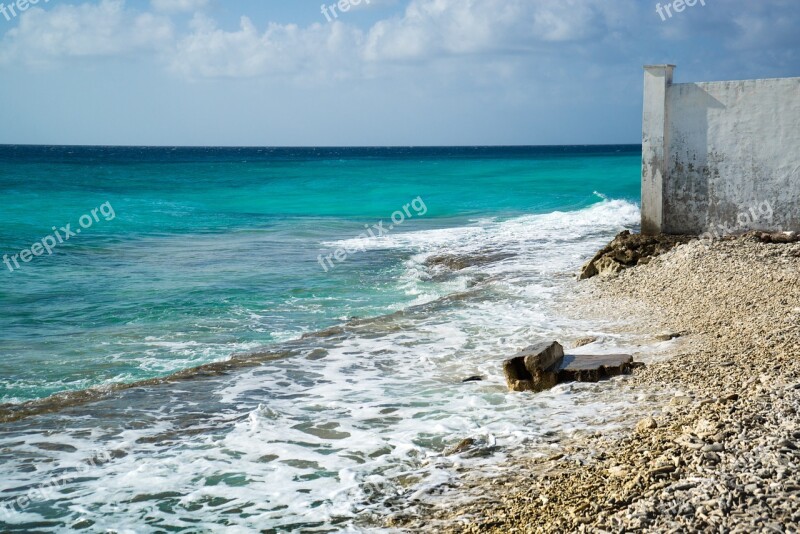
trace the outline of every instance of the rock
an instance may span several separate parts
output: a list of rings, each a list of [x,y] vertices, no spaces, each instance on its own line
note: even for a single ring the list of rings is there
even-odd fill
[[[665,334],[660,334],[655,337],[656,340],[661,341],[670,341],[674,339],[680,338],[682,335],[681,333],[663,333]]]
[[[581,338],[574,342],[573,347],[574,348],[579,348],[596,342],[599,339],[596,337],[583,337],[585,338]]]
[[[551,342],[528,347],[512,358],[505,361],[503,365],[504,372],[509,389],[513,391],[528,391],[539,392],[554,387],[558,381],[558,371],[564,356],[563,346],[556,342]]]
[[[653,469],[648,472],[648,476],[652,478],[663,475],[673,473],[677,468],[673,465],[661,465]]]
[[[632,234],[628,231],[623,231],[610,244],[599,251],[583,268],[579,278],[583,280],[597,276],[611,276],[629,267],[646,264],[654,257],[667,252],[678,245],[686,243],[696,238],[692,236],[667,235],[649,236],[644,236],[640,234]]]
[[[470,255],[447,255],[447,254],[430,257],[423,262],[426,267],[443,267],[452,271],[459,271],[476,266],[481,266],[500,261],[513,257],[513,254],[505,252],[496,252],[488,251],[482,254]]]
[[[445,456],[457,455],[467,451],[471,448],[476,444],[475,440],[471,438],[466,438],[453,447],[447,449],[444,453]]]
[[[596,277],[599,273],[595,264],[598,258],[594,258],[583,266],[581,272],[579,276],[579,280],[583,280]]]
[[[645,433],[651,430],[658,428],[657,422],[653,417],[648,417],[641,420],[637,423],[636,428],[637,433]]]
[[[581,382],[596,382],[616,376],[630,373],[633,357],[629,355],[569,355],[564,357],[558,375],[558,382],[576,381]]]
[[[625,466],[613,466],[608,469],[609,476],[617,478],[627,478],[629,471]]]
[[[622,272],[625,268],[624,264],[619,263],[613,258],[606,256],[599,258],[595,263],[595,267],[597,271],[597,275],[601,277],[607,278]]]
[[[612,377],[630,373],[634,359],[629,355],[564,355],[563,348],[559,343],[553,342],[529,347],[510,359],[504,361],[503,368],[509,389],[513,391],[527,391],[540,392],[551,388],[559,383],[575,381],[582,382],[595,382]]]
[[[485,379],[481,376],[475,375],[476,376],[471,376],[462,380],[462,383],[477,382],[482,381]]]
[[[702,438],[715,435],[718,431],[716,424],[705,419],[701,419],[695,424],[694,429],[694,433],[698,436]]]
[[[796,232],[774,232],[774,233],[758,231],[746,233],[744,237],[763,243],[786,244],[796,243],[796,242],[800,241],[800,235]]]

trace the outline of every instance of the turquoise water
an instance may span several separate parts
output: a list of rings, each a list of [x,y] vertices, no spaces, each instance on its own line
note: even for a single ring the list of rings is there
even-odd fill
[[[633,343],[606,325],[569,311],[576,270],[618,232],[638,227],[640,147],[609,147],[365,149],[191,149],[0,147],[0,249],[11,265],[0,269],[0,530],[54,532],[75,529],[96,532],[368,532],[392,513],[422,513],[425,503],[446,506],[449,492],[467,474],[493,473],[508,456],[533,449],[547,453],[573,432],[613,430],[634,402],[621,382],[563,385],[536,396],[508,393],[501,361],[532,342],[558,339],[566,343],[589,334],[601,337],[589,350],[626,353]],[[224,369],[195,367],[254,352],[247,367],[236,357]],[[467,437],[473,439],[472,449],[457,456],[446,451]],[[12,422],[8,416],[32,407],[27,417]],[[170,376],[168,384],[144,380]],[[108,388],[113,384],[135,384],[127,389]],[[77,392],[23,405],[63,392]]]
[[[328,327],[348,317],[369,317],[397,310],[440,288],[423,284],[412,292],[395,278],[407,255],[395,251],[355,253],[326,274],[318,258],[333,253],[323,243],[359,236],[367,225],[384,221],[418,196],[424,202],[425,214],[407,218],[396,233],[467,225],[474,219],[581,209],[601,201],[595,190],[609,198],[634,200],[638,197],[639,147],[464,149],[163,149],[1,147],[0,152],[0,192],[4,201],[0,219],[0,252],[13,256],[69,222],[77,229],[79,217],[108,202],[115,218],[104,217],[48,255],[35,258],[12,273],[5,264],[0,272],[0,402],[20,402],[66,390],[155,377]]]

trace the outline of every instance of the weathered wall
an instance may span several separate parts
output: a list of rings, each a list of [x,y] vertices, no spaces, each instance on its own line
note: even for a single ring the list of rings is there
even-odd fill
[[[643,233],[700,234],[706,232],[718,234],[742,232],[752,229],[800,231],[800,78],[701,83],[671,84],[672,68],[668,66],[647,67],[645,78],[645,112],[643,138]],[[662,98],[664,103],[661,127],[657,110]],[[661,174],[660,183],[651,177]],[[666,155],[663,160],[658,158],[659,152]]]

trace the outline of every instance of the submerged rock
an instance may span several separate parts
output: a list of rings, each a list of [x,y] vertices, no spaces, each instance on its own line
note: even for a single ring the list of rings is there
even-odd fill
[[[436,267],[443,267],[451,271],[459,271],[476,266],[481,266],[497,262],[513,257],[514,254],[503,252],[487,252],[482,254],[466,255],[443,254],[429,257],[424,261],[424,265],[429,268]]]
[[[485,379],[481,376],[475,375],[477,376],[471,376],[462,380],[462,383],[477,382],[483,381]]]
[[[599,251],[583,268],[579,278],[583,280],[597,276],[608,277],[615,275],[627,268],[648,263],[654,257],[665,253],[677,246],[698,238],[694,236],[668,235],[649,236],[638,234],[633,234],[629,231],[623,231],[611,243]]]
[[[476,440],[472,438],[466,438],[454,446],[445,450],[444,453],[445,456],[450,456],[460,454],[467,451],[472,448],[476,445]]]

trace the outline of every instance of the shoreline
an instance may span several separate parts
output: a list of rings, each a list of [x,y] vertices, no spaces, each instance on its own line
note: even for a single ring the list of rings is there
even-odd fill
[[[343,336],[374,324],[380,324],[395,317],[419,312],[431,307],[462,299],[472,293],[467,290],[437,298],[430,302],[410,306],[406,309],[372,317],[352,318],[326,328],[305,333],[296,338],[249,352],[232,354],[226,359],[189,367],[165,375],[128,382],[112,383],[83,389],[67,390],[44,397],[16,403],[0,403],[0,424],[14,423],[34,416],[52,413],[100,401],[136,388],[165,386],[189,380],[199,380],[231,374],[239,370],[255,368],[272,361],[297,356],[306,348],[308,340],[328,340]]]
[[[765,244],[747,236],[725,241],[692,241],[637,267],[608,278],[580,282],[575,295],[585,313],[633,317],[629,332],[659,334],[665,330],[686,334],[670,343],[670,358],[658,358],[626,380],[628,387],[642,395],[635,408],[652,414],[632,423],[626,430],[609,435],[591,434],[571,441],[562,451],[545,458],[519,458],[506,465],[498,476],[467,479],[456,491],[464,497],[454,506],[429,508],[426,518],[392,517],[385,526],[406,529],[432,528],[447,532],[585,532],[634,530],[657,531],[720,529],[736,532],[793,530],[800,525],[800,312],[800,244]]]

